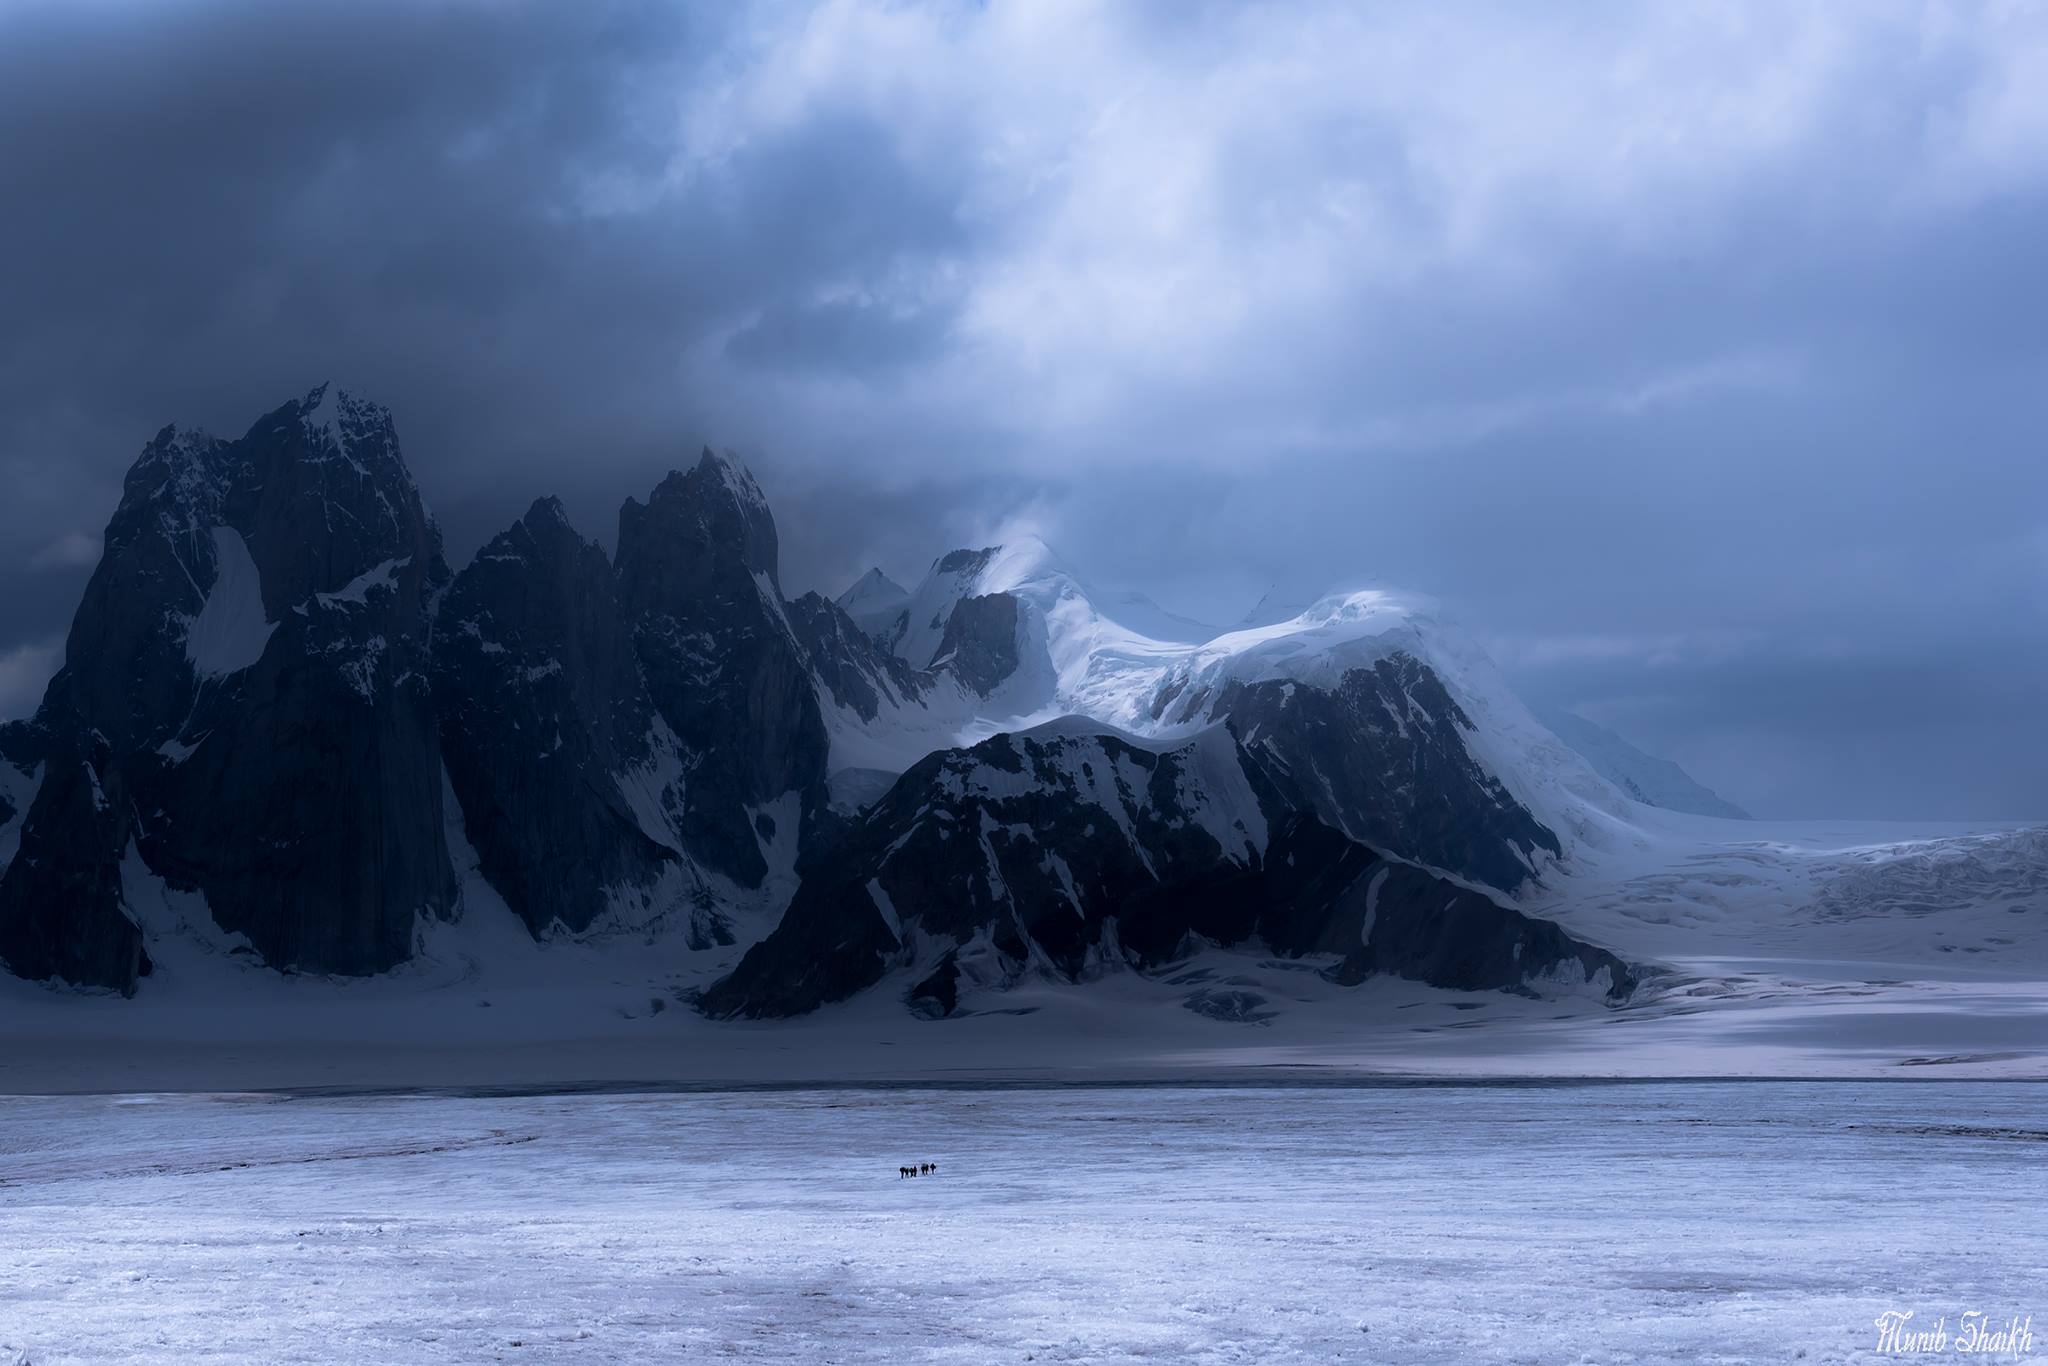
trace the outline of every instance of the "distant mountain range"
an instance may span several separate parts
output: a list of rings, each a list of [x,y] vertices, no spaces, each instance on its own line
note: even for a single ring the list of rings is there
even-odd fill
[[[1514,904],[1572,855],[1577,832],[1634,802],[1739,816],[1688,777],[1573,716],[1533,717],[1478,650],[1419,597],[1373,589],[1288,604],[1223,634],[1085,581],[1036,539],[946,553],[912,590],[871,571],[837,600],[782,592],[776,525],[757,484],[736,460],[708,452],[621,510],[614,555],[582,537],[546,498],[453,573],[383,408],[325,385],[265,415],[235,441],[165,427],[132,467],[55,676],[35,717],[0,728],[0,961],[21,977],[133,994],[152,972],[152,927],[138,905],[179,905],[242,955],[286,972],[379,974],[412,957],[428,924],[462,917],[472,869],[538,938],[638,935],[738,956],[698,1004],[711,1015],[792,1015],[869,990],[895,989],[912,1012],[942,1018],[1033,974],[1082,983],[1106,971],[1162,972],[1206,944],[1254,944],[1347,983],[1385,972],[1443,986],[1628,996],[1640,969]]]

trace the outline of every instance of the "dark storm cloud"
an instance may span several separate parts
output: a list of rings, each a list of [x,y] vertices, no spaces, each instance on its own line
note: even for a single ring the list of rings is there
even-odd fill
[[[902,366],[935,354],[942,345],[949,318],[942,312],[897,313],[868,303],[833,301],[816,304],[779,303],[766,308],[757,320],[733,334],[726,344],[726,355],[748,366],[828,371],[856,375]]]
[[[18,565],[67,520],[70,537],[95,534],[142,439],[168,419],[236,432],[259,412],[331,375],[388,403],[457,546],[474,545],[541,489],[561,485],[592,534],[606,534],[617,503],[703,439],[715,439],[678,374],[684,356],[742,324],[732,349],[758,366],[862,369],[880,340],[908,357],[919,318],[808,299],[819,280],[855,279],[957,243],[951,198],[898,156],[886,131],[855,109],[762,134],[722,161],[667,178],[685,93],[732,43],[717,6],[323,5],[15,7],[0,20],[0,119],[33,133],[0,146],[0,186],[13,209],[0,224],[0,252],[13,264],[0,284],[0,447],[20,495],[4,528]],[[22,637],[56,631],[67,616],[76,576],[5,623]]]
[[[2048,255],[2048,25],[2025,12],[1892,7],[1460,6],[955,4],[93,3],[0,6],[0,463],[12,495],[0,509],[0,697],[24,710],[49,667],[125,465],[166,420],[230,431],[329,375],[388,402],[458,560],[543,491],[559,492],[586,533],[609,538],[617,504],[705,440],[749,456],[781,514],[786,583],[835,589],[871,562],[912,579],[938,550],[1029,525],[1101,580],[1146,588],[1180,611],[1228,620],[1267,586],[1381,577],[1438,594],[1532,693],[1582,708],[1766,814],[2048,815],[2048,726],[2034,697],[2048,669]]]

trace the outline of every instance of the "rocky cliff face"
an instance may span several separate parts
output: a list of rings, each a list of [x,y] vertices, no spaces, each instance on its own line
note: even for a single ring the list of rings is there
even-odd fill
[[[778,836],[765,808],[796,791],[805,810],[823,805],[829,741],[806,654],[793,633],[780,592],[776,529],[759,488],[743,468],[708,451],[690,472],[670,474],[644,504],[630,499],[621,510],[617,557],[620,601],[630,620],[651,699],[676,736],[689,778],[683,797],[679,831],[692,855],[745,888],[759,885],[768,871],[761,844]]]
[[[1188,699],[1191,714],[1224,716],[1268,777],[1296,805],[1359,841],[1509,892],[1533,876],[1539,854],[1560,855],[1560,841],[1474,760],[1466,742],[1472,724],[1432,669],[1412,655],[1398,652],[1344,674],[1330,687],[1275,680],[1229,683],[1211,700]]]
[[[151,970],[142,933],[123,901],[122,866],[133,834],[129,802],[103,738],[78,728],[56,736],[17,722],[0,734],[0,749],[10,762],[30,765],[9,775],[20,790],[10,805],[6,825],[9,840],[32,851],[27,859],[13,858],[0,893],[0,938],[6,964],[18,975],[132,993],[138,979]]]
[[[948,670],[977,694],[988,696],[1016,674],[1022,662],[1019,633],[1023,625],[1020,601],[1010,593],[995,593],[963,598],[949,615],[932,668]]]
[[[682,761],[674,735],[656,713],[643,680],[631,626],[620,609],[613,568],[601,548],[576,534],[556,500],[544,499],[485,547],[457,577],[441,604],[433,656],[433,678],[448,776],[485,876],[534,933],[586,930],[609,910],[644,920],[648,914],[701,908],[703,890],[681,848]]]
[[[1448,987],[1525,989],[1530,981],[1557,974],[1623,997],[1635,982],[1626,964],[1558,929],[1421,869],[1391,861],[1294,806],[1227,730],[1217,726],[1177,744],[1153,746],[1066,725],[993,739],[929,757],[908,772],[845,840],[808,873],[782,923],[700,1002],[714,1016],[772,1017],[802,1013],[873,986],[895,969],[921,968],[907,1000],[926,1015],[952,1014],[966,990],[1009,986],[1031,969],[1078,981],[1110,965],[1158,969],[1206,941],[1229,945],[1257,939],[1283,955],[1327,954],[1336,981],[1389,972]]]
[[[448,580],[436,533],[401,457],[389,413],[324,386],[262,418],[237,442],[166,428],[133,467],[67,643],[66,661],[36,718],[62,754],[87,754],[115,826],[138,851],[143,874],[203,895],[216,922],[244,934],[268,963],[310,971],[377,972],[408,956],[415,916],[448,914],[455,886],[440,832],[440,773],[427,656],[429,597]],[[126,951],[92,949],[111,940],[79,930],[74,976],[25,968],[27,924],[52,914],[42,883],[53,876],[87,878],[83,852],[58,804],[78,801],[73,786],[46,780],[21,829],[21,844],[0,885],[0,955],[19,971],[133,989]],[[97,910],[74,917],[81,926],[107,919]]]
[[[864,722],[875,722],[886,708],[917,702],[930,692],[935,681],[930,671],[913,669],[866,634],[843,608],[813,592],[787,604],[787,619],[825,698]]]
[[[1637,984],[1637,972],[1613,954],[1573,938],[1553,922],[1527,915],[1418,866],[1392,860],[1334,829],[1309,812],[1296,810],[1277,819],[1268,848],[1255,865],[1224,869],[1180,884],[1163,886],[1133,904],[1121,921],[1120,941],[1136,962],[1150,967],[1169,962],[1188,947],[1188,938],[1226,945],[1260,941],[1284,956],[1332,955],[1326,974],[1334,981],[1352,985],[1380,972],[1450,989],[1530,992],[1532,983],[1589,984],[1612,1000],[1625,999]]]

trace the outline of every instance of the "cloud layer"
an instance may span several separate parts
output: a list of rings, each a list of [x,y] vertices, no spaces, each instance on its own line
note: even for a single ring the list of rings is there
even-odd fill
[[[389,403],[458,559],[546,490],[607,541],[617,504],[703,440],[748,455],[779,507],[790,583],[835,589],[872,561],[907,579],[941,549],[1028,522],[1100,580],[1133,584],[1192,614],[1230,619],[1269,585],[1381,577],[1436,593],[1488,640],[1529,690],[1585,709],[1762,813],[1979,817],[2048,816],[2048,458],[2048,93],[2048,18],[2023,5],[1435,6],[1012,3],[606,4],[85,0],[0,6],[0,119],[25,134],[0,141],[0,469],[14,495],[0,511],[2,701],[27,710],[134,451],[165,420],[229,430],[330,375]]]

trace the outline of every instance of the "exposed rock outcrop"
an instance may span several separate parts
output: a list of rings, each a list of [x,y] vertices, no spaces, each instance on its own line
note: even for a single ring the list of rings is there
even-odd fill
[[[707,450],[692,471],[668,475],[645,503],[629,499],[621,510],[617,556],[621,604],[632,623],[650,697],[678,739],[688,775],[680,818],[680,834],[693,856],[746,888],[759,885],[767,873],[761,810],[795,790],[807,811],[824,805],[828,739],[806,654],[794,635],[781,598],[775,525],[758,486],[744,468]]]
[[[907,998],[922,1014],[948,1015],[971,988],[1003,987],[1032,969],[1076,981],[1112,966],[1160,968],[1201,945],[1259,941],[1283,956],[1326,955],[1332,980],[1351,981],[1382,971],[1444,986],[1527,990],[1527,984],[1553,976],[1625,997],[1635,978],[1622,961],[1481,893],[1377,853],[1298,808],[1220,725],[1178,743],[1146,744],[1069,722],[930,756],[910,770],[840,845],[810,870],[780,925],[704,996],[700,1007],[713,1016],[773,1017],[803,1013],[873,986],[895,969],[931,963]]]
[[[59,752],[82,752],[83,736],[98,736],[100,789],[149,870],[179,890],[200,892],[220,926],[244,933],[267,962],[313,972],[379,972],[408,956],[416,916],[449,914],[456,889],[441,835],[438,741],[427,672],[428,602],[448,578],[438,536],[403,462],[389,412],[325,386],[264,416],[237,442],[165,428],[133,467],[67,643],[66,659],[37,716]],[[32,810],[1,885],[1,958],[25,975],[52,975],[19,930],[25,905],[52,916],[37,885],[59,877],[108,887],[79,840]],[[75,977],[132,988],[129,947],[93,929],[105,916],[76,914]],[[51,803],[66,784],[45,780]]]
[[[17,724],[0,742],[11,758],[34,748],[38,781],[32,802],[9,818],[10,831],[33,854],[11,862],[9,875],[0,885],[0,940],[7,965],[19,976],[130,993],[150,967],[141,929],[123,902],[121,874],[123,859],[133,834],[126,794],[103,738],[77,727],[57,736],[29,736]]]
[[[556,926],[580,932],[626,901],[645,911],[697,892],[696,878],[679,847],[682,764],[674,737],[654,710],[643,680],[631,628],[620,610],[612,566],[600,547],[576,534],[556,499],[543,499],[485,547],[456,578],[440,607],[432,672],[449,778],[485,876],[537,936]]]
[[[1560,855],[1560,841],[1475,760],[1467,742],[1473,725],[1433,670],[1412,655],[1396,651],[1369,666],[1349,669],[1330,687],[1275,680],[1230,683],[1208,702],[1188,699],[1188,714],[1223,716],[1272,783],[1294,804],[1362,843],[1511,892],[1534,875],[1539,855]]]

